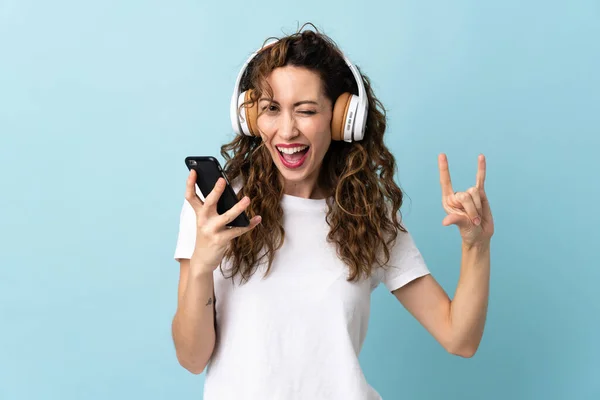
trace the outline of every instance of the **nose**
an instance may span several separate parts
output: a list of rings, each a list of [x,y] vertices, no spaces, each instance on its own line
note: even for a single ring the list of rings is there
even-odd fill
[[[290,115],[282,115],[282,118],[280,120],[280,125],[278,131],[278,135],[283,139],[288,141],[298,136],[299,135],[299,131],[297,127],[296,122],[294,117]]]

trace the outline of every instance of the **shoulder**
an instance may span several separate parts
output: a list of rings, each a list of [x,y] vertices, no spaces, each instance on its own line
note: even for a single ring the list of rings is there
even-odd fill
[[[421,252],[418,247],[412,234],[403,224],[405,231],[398,231],[397,235],[394,241],[390,243],[389,252],[389,260],[381,267],[377,268],[375,275],[387,288],[391,292],[405,285],[415,279],[430,273],[427,265]]]

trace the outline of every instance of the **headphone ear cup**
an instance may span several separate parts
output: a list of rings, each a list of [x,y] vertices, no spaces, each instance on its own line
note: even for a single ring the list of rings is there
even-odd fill
[[[247,136],[260,136],[257,127],[256,123],[258,114],[258,102],[255,102],[252,106],[244,105],[245,102],[250,103],[251,101],[252,90],[248,90],[241,93],[238,98],[238,109],[241,108],[239,116],[239,121],[242,129],[242,133]]]
[[[331,132],[332,140],[339,141],[344,140],[344,131],[349,108],[353,94],[346,92],[340,95],[337,99],[334,106],[333,111],[333,115],[331,125]]]

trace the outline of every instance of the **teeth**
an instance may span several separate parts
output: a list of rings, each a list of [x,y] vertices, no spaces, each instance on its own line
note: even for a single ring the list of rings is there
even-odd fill
[[[301,146],[292,148],[287,148],[277,147],[277,148],[281,153],[288,154],[293,154],[304,150],[309,146]]]

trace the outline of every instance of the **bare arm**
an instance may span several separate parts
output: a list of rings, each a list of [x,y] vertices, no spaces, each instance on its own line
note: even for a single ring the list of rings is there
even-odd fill
[[[463,246],[460,276],[455,295],[450,307],[450,316],[452,324],[452,347],[467,357],[474,355],[479,345],[483,335],[488,306],[490,271],[490,245],[488,243],[473,247]]]
[[[423,326],[448,352],[463,357],[472,357],[478,349],[483,334],[487,312],[489,289],[490,265],[490,254],[489,245],[473,247],[463,246],[460,277],[454,297],[451,301],[443,289],[431,275],[420,278],[393,292],[396,297],[404,306]]]
[[[209,361],[213,351],[215,342],[214,297],[213,277],[212,272],[195,272],[194,268],[190,268],[190,260],[180,260],[180,277],[178,289],[178,305],[172,324],[172,333],[178,361],[185,368],[196,375],[202,373]]]
[[[258,225],[261,220],[260,216],[253,217],[249,226],[226,229],[225,226],[250,205],[250,199],[244,198],[222,215],[217,213],[217,203],[225,187],[226,180],[220,177],[214,188],[202,202],[196,193],[196,171],[192,169],[186,183],[186,199],[194,210],[196,226],[195,245],[191,260],[185,259],[180,260],[180,276],[178,288],[178,300],[177,309],[172,322],[172,334],[179,363],[190,372],[197,374],[203,372],[212,355],[215,343],[215,308],[213,271],[219,266],[227,246],[232,239],[249,231]]]

